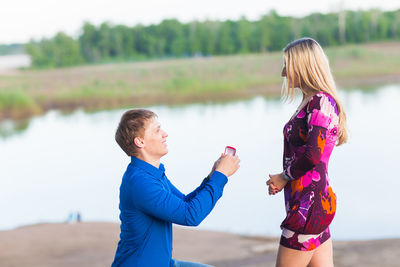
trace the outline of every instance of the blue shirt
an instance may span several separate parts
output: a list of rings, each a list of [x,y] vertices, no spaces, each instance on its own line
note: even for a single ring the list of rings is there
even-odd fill
[[[227,182],[227,177],[222,173],[215,171],[209,179],[204,179],[201,185],[189,195],[183,195],[166,177],[163,163],[157,168],[150,164],[133,156],[122,179],[120,190],[120,210],[121,230],[120,239],[112,267],[122,266],[159,267],[165,267],[172,266],[172,223],[189,226],[198,226],[211,211],[222,194],[224,186]]]

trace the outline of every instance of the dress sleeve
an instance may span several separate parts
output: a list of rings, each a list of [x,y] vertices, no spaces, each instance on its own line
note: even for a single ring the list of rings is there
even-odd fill
[[[297,153],[293,160],[284,171],[285,177],[291,180],[299,179],[305,174],[316,166],[320,162],[325,146],[326,137],[333,113],[334,113],[336,104],[331,102],[330,98],[326,94],[316,95],[311,98],[307,106],[308,132],[308,136],[306,144],[304,146],[305,148],[304,153]]]
[[[224,186],[227,182],[227,177],[222,173],[215,171],[208,181],[204,183],[203,187],[198,190],[192,197],[183,197],[184,193],[177,194],[177,191],[170,191],[164,188],[162,184],[154,179],[135,179],[134,183],[131,187],[131,193],[130,195],[135,206],[145,213],[165,221],[182,225],[191,226],[196,226],[204,220],[214,207],[217,201],[222,195]]]

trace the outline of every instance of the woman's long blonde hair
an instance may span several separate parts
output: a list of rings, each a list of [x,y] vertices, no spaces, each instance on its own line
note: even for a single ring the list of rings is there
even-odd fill
[[[338,96],[336,87],[329,65],[328,59],[318,42],[311,38],[303,38],[292,42],[287,45],[284,50],[284,60],[286,71],[286,77],[282,89],[283,94],[286,100],[293,100],[295,92],[295,81],[302,91],[305,93],[304,88],[309,88],[316,93],[321,91],[327,93],[333,97],[336,102],[339,114],[338,146],[346,142],[348,136],[346,122],[346,115],[342,104]]]

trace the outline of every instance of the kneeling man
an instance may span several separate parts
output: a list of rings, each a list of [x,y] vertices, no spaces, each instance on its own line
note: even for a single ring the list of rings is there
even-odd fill
[[[203,181],[200,186],[188,195],[182,193],[166,178],[164,165],[160,163],[160,158],[168,153],[166,142],[167,134],[161,127],[156,115],[152,111],[141,109],[134,109],[126,112],[122,117],[115,135],[115,139],[125,153],[132,158],[123,177],[120,189],[120,202],[119,207],[120,211],[121,229],[120,239],[112,267],[122,266],[159,267],[186,266],[207,266],[199,264],[179,261],[172,259],[172,223],[189,226],[197,226],[206,218],[222,195],[224,187],[227,182],[227,177],[231,176],[239,167],[239,160],[237,156],[223,155],[216,161],[209,175]]]

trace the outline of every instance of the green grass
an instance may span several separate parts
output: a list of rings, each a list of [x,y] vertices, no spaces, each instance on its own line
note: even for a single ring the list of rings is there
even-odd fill
[[[39,108],[33,97],[22,91],[18,90],[10,91],[6,91],[0,92],[0,111],[6,112],[8,116],[13,117],[17,117],[34,114],[38,111]]]
[[[94,65],[48,70],[24,70],[11,74],[0,73],[0,118],[34,114],[51,108],[72,109],[77,107],[94,108],[106,108],[130,105],[136,105],[182,103],[230,98],[238,98],[262,94],[276,98],[280,93],[282,80],[280,76],[283,58],[281,51],[273,53],[224,56],[207,58],[177,59]],[[386,82],[400,82],[400,71],[398,67],[400,60],[400,43],[379,43],[377,44],[355,45],[327,48],[327,52],[335,78],[341,88],[367,87],[381,84],[382,80]]]

